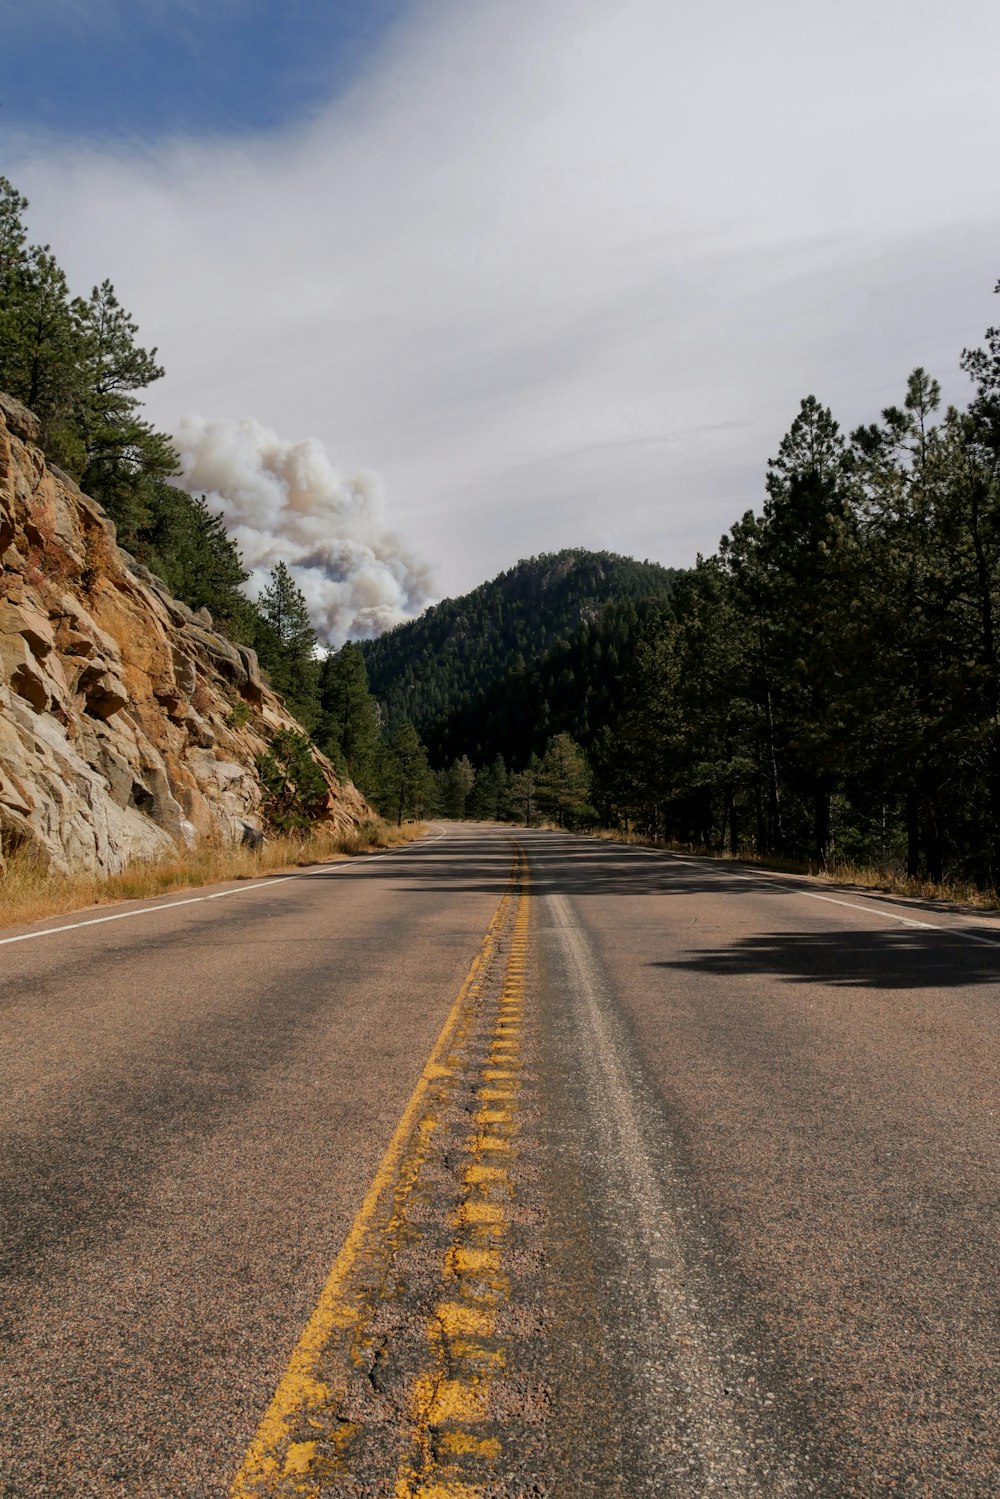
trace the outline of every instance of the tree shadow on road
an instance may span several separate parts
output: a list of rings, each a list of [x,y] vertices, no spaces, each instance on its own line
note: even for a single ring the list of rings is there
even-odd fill
[[[836,987],[910,990],[954,988],[1000,984],[1000,946],[991,948],[947,930],[928,931],[900,930],[870,931],[774,932],[745,936],[723,948],[689,952],[674,960],[658,962],[653,967],[733,978],[758,974],[785,983],[826,985]]]

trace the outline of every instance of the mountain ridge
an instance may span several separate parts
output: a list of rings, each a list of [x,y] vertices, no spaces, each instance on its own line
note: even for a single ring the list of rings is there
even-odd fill
[[[607,687],[595,665],[607,640],[615,655],[627,649],[642,616],[666,603],[680,572],[658,563],[585,548],[569,548],[524,559],[467,593],[431,606],[423,615],[361,645],[372,691],[390,724],[410,720],[427,743],[433,761],[443,763],[466,752],[480,763],[498,753],[518,761],[544,745],[546,735],[566,729],[585,741],[593,731],[585,705]],[[479,733],[478,720],[506,711],[519,698],[523,708],[552,690],[569,669],[576,680],[577,693],[563,681],[557,717],[540,712],[528,748],[523,735],[501,736]]]

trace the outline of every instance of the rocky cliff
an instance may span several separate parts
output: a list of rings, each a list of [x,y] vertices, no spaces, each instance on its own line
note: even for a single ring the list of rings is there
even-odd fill
[[[168,855],[209,835],[236,841],[260,826],[261,792],[253,761],[277,729],[299,728],[261,678],[255,655],[215,631],[208,611],[193,612],[170,595],[163,584],[116,546],[113,527],[99,506],[43,459],[35,417],[19,403],[0,395],[0,805],[0,856],[23,844],[33,845],[55,869],[119,870],[132,860]],[[329,787],[327,816],[344,830],[372,814],[351,783],[340,784],[328,763],[320,759]]]

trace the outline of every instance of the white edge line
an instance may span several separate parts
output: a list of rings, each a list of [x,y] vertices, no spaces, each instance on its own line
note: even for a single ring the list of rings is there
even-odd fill
[[[751,881],[766,879],[789,893],[855,910],[864,914],[894,921],[904,926],[929,930],[957,936],[972,943],[993,948],[1000,947],[1000,939],[989,938],[958,927],[945,926],[899,915],[876,906],[865,906],[784,883],[781,875],[764,869],[752,873],[740,870],[729,870],[730,877]],[[674,854],[668,849],[653,849],[621,845],[635,852],[667,859],[673,863],[702,868],[707,866],[720,873],[717,862],[709,859],[697,860]]]
[[[67,924],[53,928],[0,938],[0,946],[23,942],[61,933],[136,917],[198,903],[202,903],[244,893],[276,884],[283,884],[303,876],[338,873],[370,863],[394,853],[397,849],[391,849],[378,854],[363,856],[357,863],[349,859],[334,865],[327,865],[293,874],[278,875],[250,884],[241,884],[230,889],[203,896],[190,897]],[[437,837],[426,841],[434,843],[447,835],[443,828]]]

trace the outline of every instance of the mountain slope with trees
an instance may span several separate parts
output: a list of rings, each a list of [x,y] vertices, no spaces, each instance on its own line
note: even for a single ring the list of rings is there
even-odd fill
[[[419,618],[361,645],[371,688],[389,724],[411,721],[427,744],[432,762],[442,765],[465,753],[483,765],[499,754],[521,765],[563,729],[587,744],[615,707],[622,658],[630,655],[641,623],[665,604],[678,574],[656,563],[578,548],[527,559],[466,595],[434,605]]]

